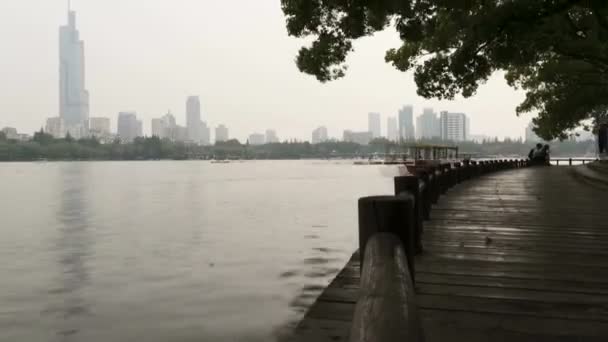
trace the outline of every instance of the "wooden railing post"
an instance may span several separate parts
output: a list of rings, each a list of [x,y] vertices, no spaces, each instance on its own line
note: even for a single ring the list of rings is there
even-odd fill
[[[413,195],[414,203],[414,238],[415,254],[420,254],[423,250],[422,244],[423,224],[423,209],[421,188],[421,182],[417,176],[399,176],[394,178],[394,188],[396,197],[404,195],[407,196]],[[426,186],[426,184],[422,184],[422,186]]]
[[[430,174],[427,168],[417,168],[415,174],[425,185],[423,188],[421,195],[422,207],[423,214],[422,215],[424,220],[430,220],[430,216],[432,201],[432,195],[433,187]]]
[[[458,184],[462,182],[463,173],[464,171],[460,162],[456,162],[455,164],[454,162],[454,166],[453,170],[455,174],[455,183]]]
[[[395,234],[402,242],[407,255],[410,269],[414,275],[414,263],[413,265],[415,250],[415,230],[414,201],[413,196],[374,196],[361,198],[358,203],[359,219],[359,246],[360,258],[362,265],[365,258],[365,248],[368,241],[374,234],[381,232],[386,232]]]
[[[424,340],[423,332],[417,307],[416,294],[413,278],[413,270],[408,269],[408,261],[403,246],[395,235],[387,233],[378,233],[371,238],[366,248],[367,256],[362,264],[361,281],[358,300],[354,312],[353,321],[350,332],[350,342],[420,342]]]

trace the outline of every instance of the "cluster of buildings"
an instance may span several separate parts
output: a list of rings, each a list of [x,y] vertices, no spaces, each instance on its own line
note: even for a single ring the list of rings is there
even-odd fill
[[[85,86],[85,64],[84,43],[80,38],[76,25],[76,15],[74,11],[68,10],[68,24],[60,27],[60,40],[59,44],[60,64],[59,116],[48,118],[45,125],[45,132],[57,138],[62,138],[69,134],[76,139],[95,136],[102,142],[109,142],[119,139],[123,142],[131,142],[136,138],[144,135],[142,121],[137,118],[136,112],[119,112],[116,123],[116,130],[112,132],[110,119],[106,117],[90,117],[89,94]],[[165,139],[207,145],[211,143],[211,131],[207,123],[201,120],[201,105],[198,96],[189,96],[186,102],[186,126],[177,125],[175,117],[170,112],[160,118],[151,121],[152,135]],[[223,125],[219,125],[215,130],[216,141],[224,141],[229,140],[229,129]],[[17,134],[10,131],[10,136]]]
[[[364,145],[369,144],[373,139],[382,138],[397,142],[418,140],[423,139],[438,139],[457,142],[470,140],[470,120],[466,114],[462,113],[454,113],[443,111],[438,114],[431,108],[424,108],[422,114],[417,117],[414,125],[414,107],[408,104],[399,110],[397,116],[387,118],[386,129],[383,134],[381,114],[373,112],[368,114],[368,131],[358,131],[344,130],[342,140],[346,142],[352,142]],[[328,140],[327,129],[324,127],[319,127],[312,132],[312,143],[314,144],[323,142]]]
[[[249,136],[247,142],[251,145],[261,145],[268,144],[277,143],[280,141],[277,134],[275,130],[269,129],[267,130],[266,130],[265,134],[259,133],[254,133],[250,135]]]

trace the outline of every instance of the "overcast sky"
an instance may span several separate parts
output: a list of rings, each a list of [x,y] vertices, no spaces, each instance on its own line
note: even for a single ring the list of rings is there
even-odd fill
[[[384,52],[399,45],[394,29],[357,42],[355,52],[349,60],[350,69],[345,79],[322,85],[312,77],[299,73],[293,61],[303,42],[287,36],[279,0],[72,0],[72,8],[77,11],[77,24],[85,44],[87,84],[91,99],[91,116],[110,116],[114,131],[118,111],[135,111],[144,122],[144,132],[150,133],[150,120],[171,110],[181,125],[185,124],[185,103],[187,95],[200,95],[204,119],[213,127],[223,123],[229,127],[231,136],[242,139],[254,131],[262,132],[268,128],[276,129],[281,138],[310,139],[311,130],[321,125],[327,126],[331,136],[341,137],[343,129],[367,130],[367,112],[381,112],[384,133],[387,117],[395,115],[404,104],[414,104],[416,117],[427,106],[440,110],[465,112],[472,118],[471,134],[520,137],[531,116],[516,117],[515,108],[523,98],[523,94],[510,89],[499,74],[484,86],[474,98],[449,102],[429,101],[417,96],[412,74],[399,72],[384,62]],[[67,0],[2,0],[0,4],[0,127],[11,126],[28,133],[40,128],[47,117],[58,116],[58,28],[67,22]]]

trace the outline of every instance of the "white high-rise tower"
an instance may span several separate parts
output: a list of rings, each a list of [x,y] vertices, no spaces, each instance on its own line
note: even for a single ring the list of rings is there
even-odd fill
[[[68,25],[60,27],[60,44],[59,48],[60,54],[60,110],[59,114],[68,130],[75,128],[86,129],[89,117],[89,94],[85,87],[85,67],[84,42],[80,39],[78,30],[76,28],[76,13],[71,10],[68,1]]]

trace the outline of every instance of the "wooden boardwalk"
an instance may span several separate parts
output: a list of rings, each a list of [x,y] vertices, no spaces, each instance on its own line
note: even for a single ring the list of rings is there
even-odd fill
[[[571,175],[572,169],[568,167],[547,167],[511,170],[495,173],[459,185],[449,191],[432,210],[432,220],[425,223],[424,254],[416,258],[416,294],[426,342],[443,341],[608,341],[608,190],[586,185]],[[313,306],[292,336],[293,341],[347,341],[359,289],[359,262],[356,254]]]

